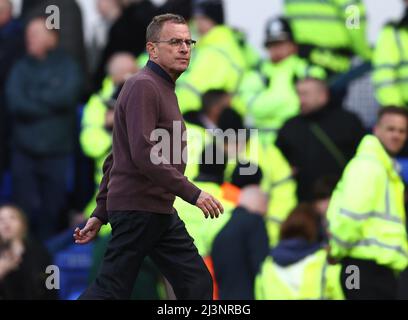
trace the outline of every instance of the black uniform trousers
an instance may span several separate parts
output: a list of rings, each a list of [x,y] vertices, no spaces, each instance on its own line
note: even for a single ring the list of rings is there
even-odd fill
[[[211,276],[186,229],[184,223],[179,217],[177,213],[171,214],[161,214],[137,211],[115,211],[109,213],[109,221],[112,227],[112,237],[109,243],[99,272],[95,281],[84,292],[79,299],[95,300],[104,299],[129,299],[140,267],[145,257],[149,256],[172,286],[177,299],[190,299],[211,300],[213,293],[212,280]]]

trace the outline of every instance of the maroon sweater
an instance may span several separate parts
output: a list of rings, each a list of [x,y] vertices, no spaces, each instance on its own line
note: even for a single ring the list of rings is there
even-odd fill
[[[126,82],[116,103],[115,110],[112,152],[105,161],[103,170],[104,174],[97,197],[97,207],[91,216],[99,218],[104,224],[108,222],[107,211],[123,211],[130,210],[169,214],[174,213],[173,204],[176,195],[191,204],[195,204],[201,191],[184,176],[185,164],[182,160],[181,153],[186,147],[185,137],[173,133],[173,121],[180,128],[182,133],[186,130],[175,93],[175,84],[167,73],[158,65],[149,60],[147,66]],[[151,139],[151,134],[154,129],[166,129],[170,134],[170,158],[167,162],[156,164],[151,159],[162,159],[166,154],[161,152],[159,146],[167,147],[165,143],[157,142]],[[175,155],[173,164],[173,152]],[[173,150],[173,143],[176,148]]]

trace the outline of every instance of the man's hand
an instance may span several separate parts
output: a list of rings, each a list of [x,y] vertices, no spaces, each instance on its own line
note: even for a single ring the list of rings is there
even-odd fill
[[[102,223],[99,219],[95,217],[90,217],[92,218],[89,218],[84,228],[81,230],[77,227],[74,232],[73,236],[75,240],[75,243],[80,244],[85,244],[89,242],[94,239],[97,235],[102,225]]]
[[[200,194],[198,200],[197,198],[196,206],[201,209],[207,219],[210,215],[213,220],[214,217],[218,219],[220,212],[221,214],[225,211],[223,207],[219,201],[209,194],[203,191]]]

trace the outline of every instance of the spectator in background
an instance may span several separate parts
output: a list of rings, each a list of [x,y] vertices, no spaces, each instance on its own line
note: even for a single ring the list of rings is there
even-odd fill
[[[232,211],[230,219],[220,231],[214,240],[211,254],[213,262],[215,276],[219,289],[219,298],[222,300],[250,300],[254,299],[254,281],[262,262],[268,254],[268,236],[264,220],[264,216],[267,210],[267,197],[256,184],[245,184],[240,193],[239,200],[236,208]],[[257,175],[259,184],[261,175]],[[251,182],[252,182],[251,176],[247,176]]]
[[[357,55],[366,61],[370,61],[372,53],[366,34],[366,28],[367,22],[365,5],[362,0],[336,0],[314,1],[298,1],[284,0],[284,14],[289,19],[294,33],[295,41],[299,44],[300,56],[305,58],[315,64],[325,68],[330,76],[335,74],[347,72],[351,66],[351,58],[355,55]],[[358,10],[359,20],[352,15]],[[352,24],[353,22],[358,23],[358,27]]]
[[[25,300],[56,299],[56,290],[48,290],[45,285],[47,276],[46,269],[52,262],[46,250],[39,244],[29,238],[28,226],[24,215],[22,211],[13,205],[0,206],[0,300],[11,300],[20,299]]]
[[[88,70],[86,56],[83,29],[82,14],[79,6],[76,1],[68,0],[43,0],[38,2],[37,6],[31,6],[27,13],[25,21],[27,22],[36,17],[43,17],[47,15],[46,8],[50,6],[56,6],[59,8],[60,20],[60,27],[57,31],[59,32],[59,46],[68,54],[74,58],[81,68],[81,73],[85,80],[81,93],[85,94],[88,90],[90,84],[88,83],[87,70]]]
[[[85,35],[86,40],[88,62],[90,72],[94,74],[102,55],[102,53],[107,43],[108,37],[108,33],[113,24],[119,19],[122,14],[123,8],[120,0],[96,0],[95,2],[97,12],[99,16],[90,27],[90,30],[87,30],[88,34]],[[83,0],[88,1],[90,0]]]
[[[128,52],[137,57],[142,53],[145,52],[145,31],[149,23],[156,14],[158,9],[152,4],[150,0],[139,0],[126,4],[122,4],[122,13],[115,21],[110,28],[107,43],[104,49],[96,71],[93,77],[93,91],[98,91],[100,88],[106,73],[106,65],[109,59],[114,53],[121,52]]]
[[[358,147],[356,155],[348,164],[334,192],[329,206],[328,215],[330,238],[330,249],[332,257],[340,261],[342,268],[342,284],[346,298],[351,300],[370,299],[397,299],[398,274],[408,267],[408,248],[406,224],[406,214],[404,204],[404,185],[399,174],[399,169],[394,158],[404,145],[407,139],[408,129],[408,115],[405,109],[394,107],[388,107],[380,110],[378,119],[373,131],[373,135],[366,135]],[[358,291],[346,285],[346,280],[349,275],[347,268],[351,265],[358,266],[360,278]]]
[[[337,102],[331,99],[327,84],[323,81],[309,77],[298,81],[296,85],[300,101],[301,114],[288,120],[279,131],[276,143],[294,169],[298,185],[298,195],[299,201],[310,201],[312,188],[316,180],[325,175],[334,174],[340,175],[348,161],[352,158],[359,143],[365,132],[361,122],[358,117],[348,111],[335,107]]]
[[[0,0],[0,186],[1,186],[3,170],[8,166],[9,156],[9,147],[7,141],[9,137],[9,116],[7,111],[5,93],[5,84],[11,68],[17,59],[21,57],[24,52],[24,45],[23,28],[20,21],[12,17],[12,5],[10,0]]]
[[[199,209],[183,201],[179,198],[176,199],[174,206],[178,213],[181,219],[185,222],[187,230],[194,240],[194,242],[200,254],[204,258],[210,254],[211,249],[214,238],[218,232],[229,219],[229,211],[233,208],[233,204],[226,201],[221,197],[222,192],[221,188],[224,178],[224,172],[226,165],[226,159],[223,150],[218,149],[215,143],[210,143],[203,151],[200,156],[199,175],[192,180],[199,188],[213,195],[219,199],[224,208],[224,214],[214,221],[206,220],[200,213]]]
[[[183,115],[186,124],[188,147],[187,162],[185,174],[188,178],[194,179],[198,174],[199,168],[198,161],[207,143],[211,142],[213,138],[213,131],[208,131],[210,130],[218,128],[218,123],[220,116],[224,109],[230,108],[231,102],[231,95],[224,90],[220,89],[211,89],[201,96],[201,109],[198,111],[189,111]]]
[[[12,116],[12,156],[11,163],[13,194],[16,203],[27,213],[34,235],[43,240],[51,236],[57,231],[58,215],[65,204],[67,171],[70,163],[70,156],[73,150],[76,114],[76,108],[81,87],[81,78],[78,66],[74,60],[58,47],[58,33],[54,30],[46,29],[45,18],[36,18],[29,22],[26,31],[26,43],[27,55],[17,62],[11,72],[6,91],[9,110]]]
[[[375,95],[377,100],[381,106],[388,106],[392,105],[402,107],[408,107],[408,65],[406,62],[408,58],[408,0],[405,0],[405,12],[403,17],[399,22],[388,22],[381,32],[378,39],[374,53],[373,59],[374,71],[372,75],[375,91]]]
[[[245,53],[234,30],[225,24],[223,2],[220,0],[201,0],[196,2],[194,9],[194,20],[198,32],[201,37],[198,42],[191,64],[189,71],[180,78],[176,90],[182,113],[193,110],[199,110],[202,94],[211,89],[222,89],[232,94],[238,87],[243,72],[249,68],[249,64],[245,56]]]
[[[222,89],[210,89],[202,95],[201,100],[201,109],[197,111],[191,111],[187,112],[183,115],[186,122],[193,124],[205,129],[214,129],[218,128],[218,121],[223,110],[231,107],[231,95],[226,91]]]
[[[318,218],[316,213],[310,205],[305,204],[301,204],[293,210],[281,227],[280,236],[280,240],[277,246],[270,250],[269,254],[262,264],[262,267],[256,279],[255,286],[255,298],[258,300],[288,300],[319,299],[323,300],[328,299],[343,299],[344,297],[340,283],[340,265],[330,265],[328,261],[328,253],[324,246],[319,240]]]
[[[242,118],[237,111],[231,108],[226,108],[221,114],[218,123],[219,128],[225,133],[235,133],[238,143],[235,143],[234,136],[226,134],[227,138],[227,142],[224,146],[225,151],[228,155],[228,160],[227,167],[225,171],[225,182],[231,182],[234,169],[236,168],[238,162],[250,164],[247,169],[253,173],[258,166],[262,171],[262,179],[260,184],[263,191],[267,193],[269,197],[268,209],[266,214],[268,234],[270,241],[270,245],[275,245],[279,235],[279,227],[281,222],[285,220],[287,216],[297,203],[296,190],[296,183],[289,163],[282,154],[275,144],[262,144],[256,131],[243,130],[244,126]],[[243,132],[247,136],[242,136]]]
[[[328,175],[320,178],[316,181],[313,187],[313,192],[311,204],[313,210],[317,213],[317,217],[319,229],[319,233],[318,240],[323,243],[328,243],[328,231],[327,212],[330,200],[333,192],[339,180],[339,176],[333,175]]]
[[[101,91],[91,96],[84,109],[81,126],[80,141],[84,154],[91,158],[95,161],[95,172],[94,176],[95,186],[95,193],[85,210],[85,214],[88,218],[94,210],[96,205],[96,192],[103,175],[102,169],[104,160],[111,150],[112,144],[112,135],[115,103],[121,89],[125,81],[132,75],[138,71],[134,56],[128,53],[116,53],[110,59],[108,65],[108,78],[104,81],[105,84]],[[103,226],[101,231],[102,235],[111,230],[109,226]]]
[[[311,74],[322,79],[326,79],[326,72],[322,68],[310,65],[306,60],[299,57],[298,52],[298,47],[294,40],[293,32],[287,19],[280,17],[268,19],[266,26],[266,31],[264,44],[269,54],[269,59],[263,61],[257,69],[247,71],[242,80],[238,90],[238,94],[243,103],[245,104],[247,125],[260,129],[260,138],[264,144],[270,144],[274,142],[276,138],[276,133],[286,120],[299,114],[299,99],[297,94],[294,80],[297,77]]]

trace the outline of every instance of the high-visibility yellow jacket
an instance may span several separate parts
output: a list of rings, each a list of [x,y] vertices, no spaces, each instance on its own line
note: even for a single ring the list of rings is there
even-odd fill
[[[341,264],[330,265],[327,260],[327,253],[325,249],[321,249],[299,261],[288,266],[281,266],[275,263],[272,257],[268,256],[263,264],[260,272],[257,276],[255,282],[255,299],[260,300],[292,300],[319,299],[323,300],[328,299],[339,300],[344,299],[340,281]]]
[[[176,92],[178,99],[181,112],[184,113],[188,111],[199,110],[201,105],[201,95],[210,89],[222,89],[232,93],[236,91],[242,76],[251,63],[246,58],[246,52],[241,47],[233,30],[225,25],[218,25],[213,28],[198,41],[196,48],[193,49],[192,57],[189,68],[178,80],[176,86]]]
[[[200,126],[185,121],[186,128],[187,140],[187,161],[184,175],[191,180],[195,179],[198,175],[199,171],[199,162],[201,158],[201,155],[205,148],[207,144],[211,143],[212,139],[212,134],[204,128]]]
[[[346,167],[342,177],[333,194],[328,211],[328,215],[331,255],[336,258],[349,257],[374,261],[378,264],[397,271],[405,269],[408,264],[408,245],[405,221],[404,194],[404,186],[391,158],[387,153],[377,137],[368,134],[362,141],[355,156]]]
[[[276,133],[287,120],[299,113],[299,100],[295,86],[295,79],[310,76],[320,79],[326,79],[326,74],[323,68],[311,65],[297,55],[292,55],[278,63],[273,63],[269,60],[263,61],[258,70],[251,70],[245,73],[238,90],[238,97],[245,106],[246,113],[245,113],[247,125],[259,129],[259,133],[263,142],[268,143],[273,143],[276,137]]]
[[[192,205],[177,197],[174,203],[174,207],[178,213],[179,217],[184,221],[187,231],[194,240],[194,243],[197,248],[200,255],[204,257],[210,254],[213,242],[216,236],[223,227],[229,220],[231,216],[231,213],[235,206],[234,204],[226,200],[221,197],[221,187],[215,183],[209,182],[194,182],[197,187],[218,199],[222,204],[224,208],[224,213],[217,218],[212,219],[207,217],[207,220],[201,210],[197,207]]]
[[[248,140],[246,147],[241,152],[238,157],[241,163],[251,163],[252,166],[259,165],[263,175],[261,183],[261,189],[269,195],[268,210],[265,217],[268,234],[271,246],[276,245],[279,235],[280,224],[285,220],[290,212],[297,205],[296,186],[296,182],[292,175],[292,170],[289,164],[279,149],[273,144],[263,145],[256,135]],[[237,164],[235,161],[229,160],[225,172],[225,181],[230,182],[234,170]]]
[[[358,55],[365,60],[370,60],[372,53],[366,37],[366,12],[364,4],[361,0],[321,0],[317,1],[303,0],[284,0],[284,10],[285,16],[289,18],[291,26],[293,30],[296,42],[302,45],[309,45],[314,47],[309,57],[312,63],[322,66],[335,73],[339,73],[347,71],[351,67],[350,57],[353,53]]]
[[[391,23],[386,25],[381,32],[377,42],[373,57],[373,64],[374,70],[372,76],[377,101],[383,106],[408,106],[408,27],[400,27],[396,24]]]

